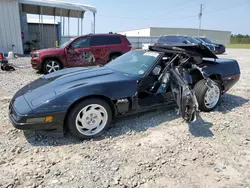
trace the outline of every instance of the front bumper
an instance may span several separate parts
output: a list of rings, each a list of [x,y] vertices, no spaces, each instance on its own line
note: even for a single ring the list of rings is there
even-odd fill
[[[42,68],[42,62],[39,57],[32,57],[31,62],[32,68],[36,69],[37,70],[41,70]]]
[[[215,54],[221,54],[225,53],[226,49],[225,50],[225,46],[222,46],[222,45],[218,47],[215,47]]]
[[[40,114],[24,115],[20,114],[16,111],[14,105],[13,107],[12,102],[9,107],[9,118],[13,126],[18,129],[23,130],[36,130],[38,131],[55,130],[58,132],[63,132],[64,119],[66,114],[66,112],[57,112],[46,114]],[[45,117],[47,116],[52,116],[53,118],[53,120],[52,121],[47,123],[45,122],[29,122],[27,121]]]

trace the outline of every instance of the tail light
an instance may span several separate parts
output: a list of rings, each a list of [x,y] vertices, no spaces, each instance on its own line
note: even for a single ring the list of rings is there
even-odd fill
[[[1,52],[0,54],[0,60],[4,59],[3,58],[3,54]]]

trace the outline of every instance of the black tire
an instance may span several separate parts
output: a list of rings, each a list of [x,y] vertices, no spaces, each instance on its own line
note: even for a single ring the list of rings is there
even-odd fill
[[[222,88],[220,83],[216,81],[214,81],[214,83],[219,89],[219,96],[218,100],[215,105],[213,105],[210,107],[208,107],[205,103],[205,97],[206,93],[208,90],[209,89],[207,85],[206,84],[206,80],[203,79],[196,83],[196,84],[194,88],[193,89],[197,99],[198,105],[199,103],[199,108],[200,110],[205,112],[209,112],[215,109],[219,103],[220,101],[222,91],[221,87]]]
[[[117,54],[113,54],[112,56],[111,54],[109,61],[111,61],[119,57],[121,55]]]
[[[98,137],[104,133],[109,126],[112,120],[112,111],[110,105],[105,101],[101,99],[95,98],[91,99],[87,99],[81,102],[75,106],[74,107],[69,113],[67,117],[66,124],[67,127],[72,135],[77,138],[82,140],[84,139],[88,139]],[[86,135],[79,131],[78,127],[77,129],[77,125],[76,120],[81,111],[86,107],[90,105],[96,105],[96,104],[101,106],[106,110],[107,114],[107,121],[103,128],[100,131],[93,135]],[[89,120],[84,120],[87,121]],[[83,129],[82,131],[84,131]]]
[[[43,72],[44,74],[48,74],[54,72],[55,72],[62,69],[63,67],[61,63],[57,60],[53,59],[47,59],[43,65]],[[54,61],[54,67],[56,67],[51,71],[50,72],[48,66],[52,66],[51,65]]]

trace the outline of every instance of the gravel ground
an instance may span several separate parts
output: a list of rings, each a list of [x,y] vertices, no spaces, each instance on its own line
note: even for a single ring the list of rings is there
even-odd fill
[[[242,74],[240,81],[222,98],[222,102],[214,112],[208,113],[201,113],[201,117],[195,124],[187,124],[177,115],[175,110],[157,111],[124,118],[116,121],[111,129],[102,137],[96,140],[78,141],[68,135],[62,138],[56,138],[40,133],[15,130],[7,119],[8,104],[14,93],[24,85],[41,76],[25,65],[29,65],[29,59],[23,58],[11,62],[20,67],[14,72],[0,72],[0,81],[1,85],[0,96],[0,126],[0,187],[84,187],[88,188],[95,187],[140,187],[144,188],[159,187],[173,187],[177,188],[187,187],[211,187],[215,188],[220,187],[232,188],[239,187],[247,188],[250,184],[250,113],[249,109],[250,87],[250,50],[243,50],[229,49],[227,54],[220,57],[237,59],[240,63]]]

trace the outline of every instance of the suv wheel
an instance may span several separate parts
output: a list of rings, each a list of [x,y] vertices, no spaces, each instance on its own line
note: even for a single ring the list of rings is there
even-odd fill
[[[85,100],[80,103],[77,105],[71,110],[67,120],[67,126],[70,131],[72,135],[80,139],[85,139],[97,137],[101,135],[108,127],[112,119],[112,112],[109,104],[103,100],[99,99],[95,98],[97,99],[91,99]]]
[[[45,64],[44,62],[43,71],[46,75],[47,74],[54,72],[55,72],[62,69],[62,67],[61,63],[56,60],[52,59],[47,59],[49,60],[46,60]]]
[[[119,57],[121,55],[115,54],[113,55],[111,55],[109,61],[111,61]]]

